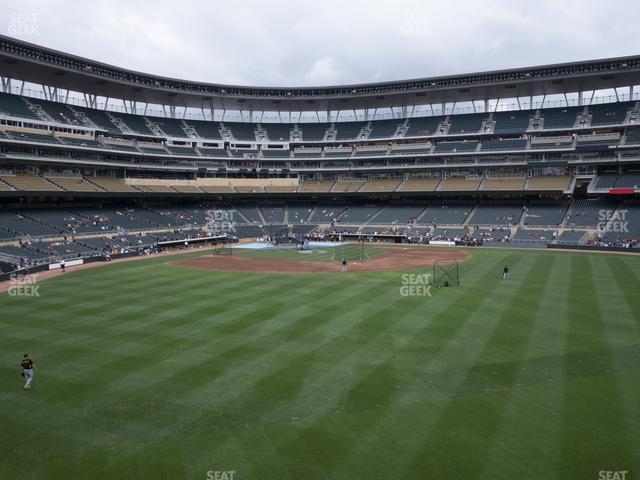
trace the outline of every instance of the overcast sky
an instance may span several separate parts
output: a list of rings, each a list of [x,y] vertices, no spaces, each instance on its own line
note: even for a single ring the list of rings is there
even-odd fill
[[[355,83],[430,76],[635,54],[640,53],[639,17],[640,1],[575,0],[389,1],[306,0],[224,1],[156,0],[152,2],[115,0],[55,1],[34,0],[4,1],[0,16],[3,33],[23,40],[135,70],[185,79],[235,84],[292,86]]]

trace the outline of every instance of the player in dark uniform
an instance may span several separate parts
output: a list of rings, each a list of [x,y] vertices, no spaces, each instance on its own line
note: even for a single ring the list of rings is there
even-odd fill
[[[37,367],[33,361],[29,357],[25,352],[22,362],[21,361],[22,375],[25,380],[24,389],[30,389],[33,378],[33,368],[37,369]]]
[[[509,269],[506,263],[503,269],[503,279],[507,279],[509,276]]]

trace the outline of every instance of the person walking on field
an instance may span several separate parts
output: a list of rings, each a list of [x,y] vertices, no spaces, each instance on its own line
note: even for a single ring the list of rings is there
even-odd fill
[[[31,389],[31,385],[33,378],[33,368],[37,369],[37,367],[33,361],[29,356],[26,352],[21,363],[22,372],[22,376],[24,377],[25,382],[24,389]]]
[[[347,263],[346,259],[343,259],[342,262],[341,272],[347,272]]]

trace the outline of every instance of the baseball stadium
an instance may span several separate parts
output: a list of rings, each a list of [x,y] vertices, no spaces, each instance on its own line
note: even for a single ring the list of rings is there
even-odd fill
[[[640,56],[625,56],[389,81],[307,87],[262,87],[193,81],[133,70],[4,35],[0,37],[0,395],[0,479],[222,479],[235,480],[424,479],[640,479],[640,90]]]

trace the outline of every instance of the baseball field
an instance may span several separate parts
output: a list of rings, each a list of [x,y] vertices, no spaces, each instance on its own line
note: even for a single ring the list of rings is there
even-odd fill
[[[627,480],[640,476],[640,256],[593,253],[471,249],[460,264],[461,287],[421,288],[422,277],[432,269],[421,265],[405,270],[357,271],[277,272],[234,271],[196,266],[212,256],[199,253],[121,263],[65,273],[38,283],[37,296],[0,294],[0,479],[250,479],[267,480],[396,479],[600,479],[601,472],[628,471]],[[246,261],[296,261],[303,254],[285,251],[231,256]],[[25,352],[38,364],[32,390],[24,390],[18,367]],[[305,257],[305,261],[327,263],[329,254]],[[510,266],[511,278],[502,280],[503,265]],[[370,252],[373,262],[381,252]]]

